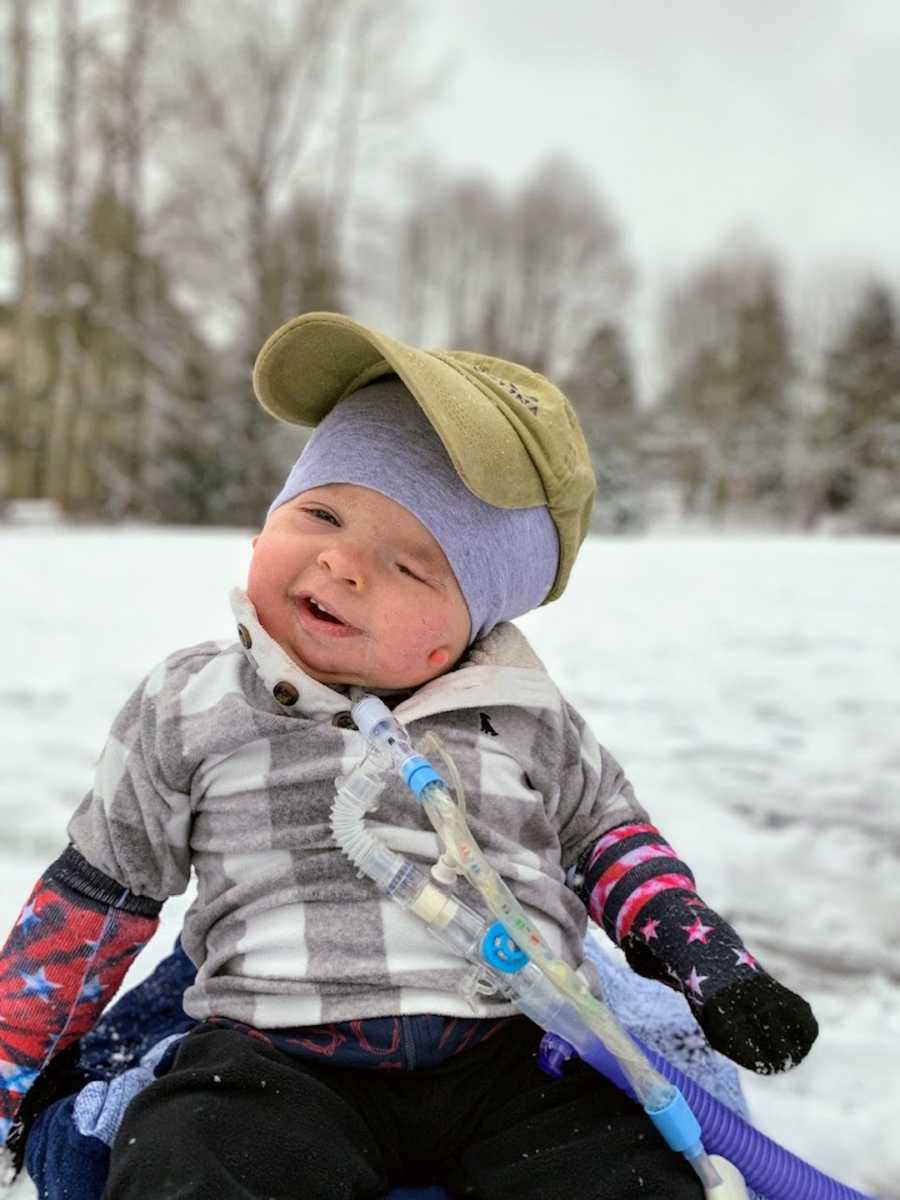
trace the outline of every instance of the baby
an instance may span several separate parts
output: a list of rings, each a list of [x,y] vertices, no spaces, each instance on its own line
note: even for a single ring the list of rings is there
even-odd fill
[[[497,995],[465,995],[468,968],[355,870],[332,840],[329,818],[336,782],[365,752],[349,709],[364,693],[378,693],[414,735],[436,729],[462,774],[471,833],[553,947],[574,968],[580,964],[588,914],[620,945],[636,970],[681,989],[714,1048],[758,1072],[782,1071],[805,1056],[817,1033],[810,1007],[764,972],[730,926],[697,896],[693,875],[651,823],[619,767],[561,695],[512,619],[561,596],[589,523],[595,485],[583,436],[567,399],[545,379],[521,366],[478,354],[417,350],[336,314],[307,314],[274,333],[258,356],[254,385],[262,405],[280,419],[317,426],[255,537],[247,589],[232,596],[238,639],[178,650],[145,679],[116,719],[90,791],[69,824],[70,844],[37,884],[0,956],[0,1112],[4,1137],[29,1110],[28,1087],[92,1026],[156,925],[161,904],[197,875],[198,895],[185,920],[183,944],[199,970],[183,1004],[198,1024],[158,1065],[155,1079],[130,1102],[112,1151],[106,1198],[376,1197],[409,1177],[442,1183],[458,1196],[699,1198],[703,1191],[689,1167],[658,1138],[641,1109],[577,1060],[559,1081],[546,1077],[534,1061],[542,1032]],[[387,787],[371,825],[387,845],[427,865],[441,849],[417,804],[399,781]]]

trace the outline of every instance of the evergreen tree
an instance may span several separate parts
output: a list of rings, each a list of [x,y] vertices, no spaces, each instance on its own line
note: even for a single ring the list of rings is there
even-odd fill
[[[866,286],[854,312],[826,357],[823,378],[826,405],[816,424],[815,441],[820,471],[820,492],[824,508],[833,511],[852,511],[863,526],[878,528],[885,506],[900,493],[900,337],[894,298],[886,285],[876,281]]]
[[[562,386],[576,410],[585,434],[598,484],[598,496],[594,511],[594,528],[606,532],[624,532],[642,525],[642,482],[638,452],[638,414],[636,390],[631,359],[623,332],[616,323],[606,322],[595,329],[578,357],[576,369]]]
[[[658,420],[674,433],[673,457],[686,511],[720,517],[735,510],[760,516],[783,516],[787,508],[786,452],[794,427],[791,398],[794,369],[791,341],[777,270],[769,259],[711,264],[668,298],[673,371]]]
[[[756,293],[739,305],[736,315],[734,367],[736,402],[732,457],[734,476],[742,482],[747,496],[757,510],[763,509],[771,515],[783,515],[789,486],[784,453],[792,421],[790,405],[790,387],[793,371],[790,337],[779,288],[774,272],[765,272]]]

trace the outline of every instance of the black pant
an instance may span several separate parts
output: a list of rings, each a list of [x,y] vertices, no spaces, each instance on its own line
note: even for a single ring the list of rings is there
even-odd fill
[[[455,1196],[499,1200],[699,1200],[704,1192],[689,1165],[666,1147],[642,1110],[593,1070],[573,1060],[561,1082],[542,1073],[534,1061],[541,1032],[523,1017],[510,1022],[477,1047],[421,1071],[347,1069],[298,1061],[245,1033],[201,1024],[183,1040],[168,1072],[132,1100],[115,1142],[105,1200],[373,1200],[400,1182],[441,1183]]]

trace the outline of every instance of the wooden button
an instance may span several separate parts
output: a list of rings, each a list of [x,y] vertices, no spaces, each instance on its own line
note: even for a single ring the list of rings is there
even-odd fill
[[[252,645],[252,639],[246,627],[242,624],[238,624],[237,629],[239,638],[245,649],[250,649]]]
[[[285,706],[291,706],[295,704],[299,698],[299,693],[296,687],[288,681],[280,681],[273,687],[273,694],[275,699],[281,704]]]
[[[333,717],[331,723],[335,728],[350,730],[355,730],[358,728],[353,720],[351,712],[348,709],[337,713]]]

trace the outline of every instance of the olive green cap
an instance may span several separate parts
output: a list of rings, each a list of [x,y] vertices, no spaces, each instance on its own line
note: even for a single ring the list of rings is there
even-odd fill
[[[543,376],[523,366],[478,353],[417,349],[339,314],[318,312],[298,316],[275,331],[265,342],[254,366],[253,387],[260,404],[278,420],[315,427],[340,400],[386,374],[397,374],[415,398],[441,440],[459,476],[472,493],[497,508],[521,508],[546,504],[558,531],[560,547],[559,571],[544,603],[561,596],[587,530],[596,486],[589,453],[574,410],[564,395]]]

